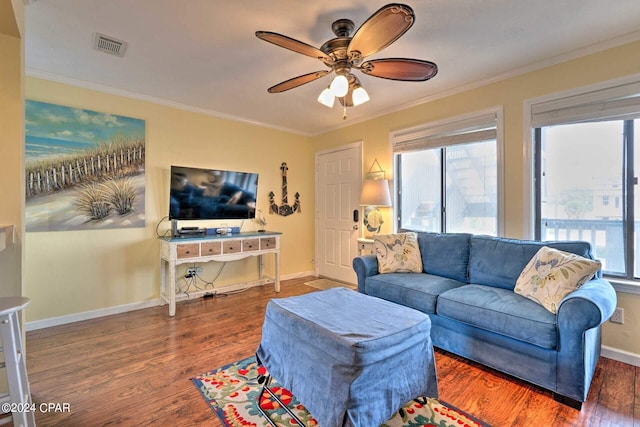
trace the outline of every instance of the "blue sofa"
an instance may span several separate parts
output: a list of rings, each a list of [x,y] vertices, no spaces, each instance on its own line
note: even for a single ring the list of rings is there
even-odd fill
[[[357,256],[353,261],[359,292],[407,306],[429,315],[432,323],[432,340],[434,346],[511,375],[552,391],[556,400],[579,409],[586,399],[601,349],[601,325],[610,318],[616,306],[617,300],[615,291],[599,272],[589,281],[563,299],[555,315],[537,303],[514,292],[516,281],[523,269],[542,245],[594,259],[589,242],[571,241],[539,242],[457,233],[435,233],[417,232],[423,267],[423,273],[393,273],[379,274],[376,255]]]

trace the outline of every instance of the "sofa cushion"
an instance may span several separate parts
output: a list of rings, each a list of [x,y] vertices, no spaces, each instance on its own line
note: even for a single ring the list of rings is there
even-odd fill
[[[377,275],[369,277],[365,280],[365,293],[371,296],[377,297],[415,309],[427,314],[434,314],[436,310],[436,304],[438,295],[448,290],[462,286],[466,286],[464,283],[451,279],[428,274],[398,273],[390,273],[392,274]]]
[[[404,233],[381,235],[374,236],[374,247],[378,262],[378,270],[381,274],[398,272],[413,273],[422,273],[422,267],[421,256],[416,233],[410,232]]]
[[[469,275],[469,283],[498,287],[513,290],[520,273],[539,249],[545,246],[571,253],[590,259],[594,259],[589,242],[573,241],[542,242],[501,238],[486,236],[472,236],[470,240]]]
[[[438,315],[489,331],[529,343],[547,349],[555,349],[557,345],[557,325],[556,316],[538,304],[510,290],[480,285],[471,284],[463,287],[452,289],[442,293],[438,298],[437,309]]]
[[[543,246],[529,262],[523,270],[516,283],[515,292],[532,300],[541,305],[552,313],[556,313],[562,299],[592,278],[595,273],[601,268],[601,262],[584,258],[574,254]]]
[[[463,233],[438,233],[420,232],[418,235],[418,242],[422,256],[422,260],[424,271],[428,273],[445,277],[468,283],[468,278],[469,244],[471,235]]]

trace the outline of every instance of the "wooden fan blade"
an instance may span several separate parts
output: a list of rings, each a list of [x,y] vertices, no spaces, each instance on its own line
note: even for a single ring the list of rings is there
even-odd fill
[[[330,72],[326,70],[322,70],[295,77],[291,79],[285,81],[271,87],[268,90],[269,93],[278,93],[286,91],[297,87],[315,80],[324,76]]]
[[[266,31],[256,31],[256,36],[263,40],[292,51],[321,60],[322,61],[331,63],[333,62],[332,58],[320,50],[312,46],[284,35]]]
[[[359,68],[364,73],[371,76],[394,80],[407,81],[425,81],[435,76],[438,72],[438,68],[436,64],[432,62],[418,59],[396,58],[386,58],[374,60],[364,62]]]
[[[405,33],[413,24],[415,20],[415,16],[411,7],[401,4],[392,3],[382,7],[363,23],[354,35],[348,47],[347,53],[351,56],[359,56],[363,58],[373,54],[383,49],[392,43]]]

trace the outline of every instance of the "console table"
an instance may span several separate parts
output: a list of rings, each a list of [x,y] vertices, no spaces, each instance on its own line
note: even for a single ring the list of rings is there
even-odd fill
[[[160,292],[161,302],[169,304],[169,315],[174,317],[176,308],[176,301],[200,297],[212,290],[203,290],[187,293],[176,294],[176,265],[188,263],[203,263],[211,261],[225,262],[238,260],[253,256],[259,256],[259,280],[263,284],[273,280],[276,292],[280,291],[280,232],[242,232],[236,234],[177,237],[159,237],[161,245],[160,256]],[[264,273],[264,254],[274,254],[275,278],[267,277]]]

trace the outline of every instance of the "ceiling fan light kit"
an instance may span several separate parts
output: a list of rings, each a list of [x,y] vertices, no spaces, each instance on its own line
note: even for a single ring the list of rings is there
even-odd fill
[[[280,93],[313,81],[331,73],[336,74],[329,86],[321,92],[317,101],[332,109],[336,97],[343,107],[343,118],[346,118],[346,108],[359,105],[370,100],[369,96],[358,79],[351,71],[356,70],[370,76],[392,80],[405,81],[427,81],[438,73],[437,64],[425,60],[406,58],[387,58],[364,61],[366,57],[376,53],[393,43],[409,29],[415,21],[415,14],[410,6],[402,4],[392,3],[382,7],[372,15],[350,36],[355,26],[350,19],[338,19],[331,26],[336,37],[324,43],[319,49],[305,43],[283,35],[267,31],[257,31],[256,36],[265,41],[321,61],[330,70],[322,70],[295,77],[268,88],[268,93]]]
[[[346,76],[342,75],[343,74],[338,74],[333,80],[330,85],[330,90],[332,94],[336,97],[344,97],[347,93],[349,89],[349,83]]]
[[[335,100],[335,97],[330,88],[331,87],[328,87],[322,91],[319,96],[317,100],[320,103],[328,107],[328,108],[332,108],[334,104]]]
[[[352,97],[353,101],[353,105],[356,106],[360,105],[370,100],[370,98],[368,94],[364,88],[360,86],[357,86],[353,91]]]

